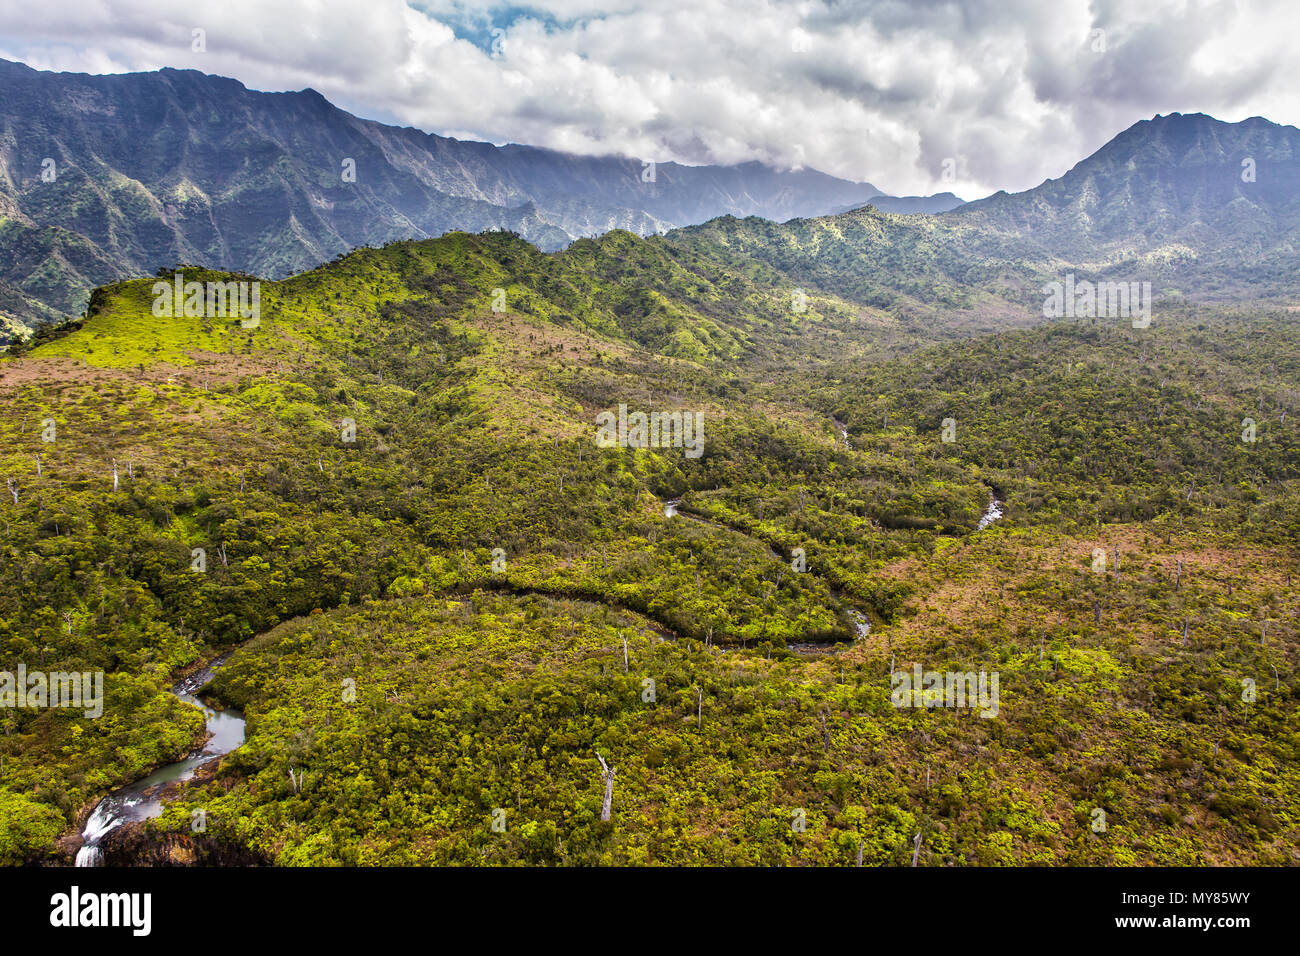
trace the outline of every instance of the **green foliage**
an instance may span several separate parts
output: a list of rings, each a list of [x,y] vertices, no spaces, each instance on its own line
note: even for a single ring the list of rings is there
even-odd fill
[[[12,792],[7,789],[0,789],[0,864],[15,865],[29,862],[43,855],[50,845],[65,827],[63,816],[55,809],[47,804],[34,801],[21,794]]]
[[[40,853],[103,794],[188,751],[201,736],[201,716],[166,692],[176,672],[235,647],[212,691],[248,713],[248,743],[223,761],[217,779],[188,786],[156,826],[179,830],[202,804],[214,833],[280,863],[750,863],[906,864],[919,829],[929,864],[1288,862],[1296,831],[1296,558],[1300,342],[1288,315],[1167,308],[1146,331],[1066,322],[952,342],[956,328],[923,329],[905,301],[883,313],[851,282],[791,313],[797,270],[742,256],[705,232],[671,241],[614,233],[548,257],[510,234],[465,235],[367,250],[263,289],[260,327],[152,318],[148,279],[101,289],[86,321],[1,366],[0,467],[19,497],[5,499],[0,557],[0,667],[104,670],[108,704],[99,720],[60,710],[4,712],[2,794],[37,823],[15,831],[9,861]],[[890,705],[889,671],[917,666],[944,671],[998,671],[1003,695],[999,717]],[[706,422],[703,454],[595,446],[596,414],[623,403],[636,410],[698,410]],[[598,751],[618,768],[614,820],[601,823]],[[991,495],[1005,501],[1006,517],[979,531]],[[1255,679],[1260,698],[1244,708],[1241,678]],[[1104,836],[1090,829],[1097,807],[1113,822]],[[1244,417],[1256,420],[1258,441],[1241,441]]]

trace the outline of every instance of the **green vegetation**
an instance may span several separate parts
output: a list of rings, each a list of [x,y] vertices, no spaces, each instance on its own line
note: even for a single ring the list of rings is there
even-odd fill
[[[750,863],[908,864],[917,831],[924,863],[1295,863],[1300,786],[1295,539],[1300,526],[1300,331],[1290,313],[1165,306],[1146,330],[1091,319],[1038,325],[983,296],[916,285],[901,300],[730,247],[703,230],[660,240],[615,233],[546,256],[511,234],[460,235],[365,250],[262,289],[261,323],[152,317],[149,278],[100,289],[84,319],[0,364],[0,470],[11,483],[0,555],[0,666],[107,672],[105,717],[51,709],[0,712],[0,818],[5,862],[42,859],[102,794],[187,751],[201,733],[200,715],[165,692],[177,671],[236,647],[209,690],[247,713],[248,740],[149,826],[182,832],[194,807],[207,809],[209,833],[281,864]],[[596,447],[595,416],[622,403],[637,409],[703,413],[705,451]],[[892,706],[889,670],[997,671],[1000,713]],[[612,820],[602,823],[599,752],[617,769]],[[991,495],[1005,501],[1006,517],[977,531]],[[856,611],[872,628],[854,642]]]

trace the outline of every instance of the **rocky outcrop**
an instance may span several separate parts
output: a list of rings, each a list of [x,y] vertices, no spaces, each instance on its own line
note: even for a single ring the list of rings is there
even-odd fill
[[[169,832],[160,834],[144,823],[129,823],[115,829],[105,836],[100,845],[103,854],[102,865],[109,866],[254,866],[267,865],[268,861],[246,847],[209,835]]]

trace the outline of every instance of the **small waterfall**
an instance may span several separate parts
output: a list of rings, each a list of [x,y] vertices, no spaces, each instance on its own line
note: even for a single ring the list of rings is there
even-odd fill
[[[100,865],[102,861],[102,851],[98,845],[103,836],[121,822],[119,815],[115,812],[116,804],[111,798],[102,799],[87,820],[82,832],[83,844],[78,851],[75,863],[76,867],[92,867]]]
[[[101,800],[87,819],[82,832],[83,845],[78,851],[75,862],[76,867],[93,867],[102,865],[103,853],[99,844],[110,831],[126,823],[142,821],[163,813],[163,796],[169,785],[191,779],[197,769],[218,759],[243,744],[245,737],[245,723],[242,713],[234,709],[219,711],[207,706],[194,695],[226,659],[223,655],[201,671],[185,679],[171,690],[183,701],[201,708],[205,716],[208,738],[201,748],[180,761],[165,765],[141,780],[112,792]]]
[[[677,507],[680,502],[680,499],[675,499],[664,502],[664,516],[668,518],[674,517],[678,514]]]
[[[850,609],[848,613],[854,624],[856,632],[856,639],[860,640],[868,636],[871,627],[870,622],[862,613],[854,609]]]
[[[1004,512],[1002,508],[1003,503],[996,498],[992,498],[987,509],[981,518],[977,526],[977,530],[982,530],[989,526],[990,524],[1004,516]]]
[[[161,812],[161,803],[156,801],[156,808],[145,799],[144,788],[159,778],[157,772],[139,783],[125,787],[108,795],[101,800],[87,819],[82,832],[83,846],[78,850],[75,866],[93,867],[102,865],[103,853],[99,844],[109,832],[129,821],[148,818]]]

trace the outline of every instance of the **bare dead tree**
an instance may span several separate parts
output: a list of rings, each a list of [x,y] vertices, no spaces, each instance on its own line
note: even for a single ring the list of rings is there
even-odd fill
[[[608,822],[611,817],[612,798],[615,775],[615,768],[608,765],[603,757],[597,752],[597,758],[601,765],[604,784],[604,795],[601,816],[602,822]]]

